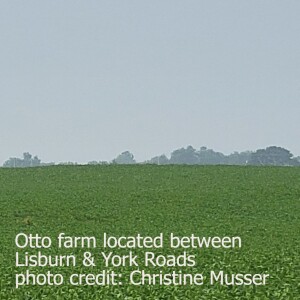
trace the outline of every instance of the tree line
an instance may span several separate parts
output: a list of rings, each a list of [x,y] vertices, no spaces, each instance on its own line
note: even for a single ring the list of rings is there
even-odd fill
[[[106,161],[91,161],[87,163],[90,165],[118,164],[149,164],[166,165],[170,164],[201,165],[244,165],[267,166],[300,166],[300,156],[296,157],[288,150],[282,147],[272,146],[254,151],[234,152],[228,155],[213,150],[206,147],[201,147],[200,149],[196,149],[191,146],[186,146],[188,147],[174,150],[171,154],[169,158],[164,154],[154,157],[149,160],[137,163],[133,154],[129,151],[123,152],[110,162]],[[24,152],[22,158],[13,157],[4,162],[3,167],[14,168],[31,167],[55,165],[76,165],[76,162],[62,162],[57,164],[53,162],[49,163],[42,162],[37,156],[34,156],[27,152]]]

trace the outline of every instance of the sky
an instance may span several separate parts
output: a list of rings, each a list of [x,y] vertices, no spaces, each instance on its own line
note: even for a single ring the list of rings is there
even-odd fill
[[[189,0],[185,1],[95,0],[28,0],[24,1],[4,0],[0,2],[0,165],[10,157],[21,157],[23,152],[29,152],[46,162],[58,162],[75,161],[82,163],[94,160],[111,160],[123,151],[130,150],[139,162],[164,153],[168,155],[175,149],[191,145],[198,149],[203,146],[228,154],[234,151],[254,150],[272,145],[285,147],[295,155],[300,155],[299,131],[300,127],[300,1],[254,0],[249,1],[237,0]]]

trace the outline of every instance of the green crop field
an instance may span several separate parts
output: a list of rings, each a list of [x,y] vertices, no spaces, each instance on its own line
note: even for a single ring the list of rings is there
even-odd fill
[[[280,167],[185,166],[153,166],[149,165],[119,166],[63,166],[21,169],[0,169],[0,238],[0,299],[179,299],[300,299],[300,168]],[[188,249],[189,254],[195,254],[197,263],[195,267],[144,267],[150,273],[168,272],[173,270],[208,275],[211,270],[223,270],[227,273],[270,273],[268,284],[263,286],[213,285],[205,284],[201,285],[173,286],[148,285],[136,286],[125,282],[120,286],[82,286],[76,287],[66,284],[58,287],[50,286],[22,286],[16,289],[15,284],[15,274],[25,272],[26,268],[15,267],[15,254],[17,250],[14,237],[20,232],[50,237],[55,239],[60,232],[73,236],[91,236],[100,237],[104,232],[117,236],[131,236],[139,234],[153,236],[163,233],[166,237],[171,233],[181,236],[240,236],[242,241],[242,247],[233,249]],[[72,268],[63,267],[29,268],[32,273],[52,272],[67,275],[73,273],[99,273],[104,267],[85,268],[80,265]],[[85,249],[75,249],[64,250],[52,247],[43,252],[49,254],[56,254],[60,252],[81,254]],[[174,253],[179,254],[184,250],[166,248],[155,251],[166,254]],[[126,267],[114,268],[126,275],[137,267]],[[134,253],[144,252],[144,249],[135,249]],[[37,249],[30,249],[29,253],[36,253]],[[102,249],[93,249],[95,255]],[[115,251],[119,253],[126,253],[124,249]]]

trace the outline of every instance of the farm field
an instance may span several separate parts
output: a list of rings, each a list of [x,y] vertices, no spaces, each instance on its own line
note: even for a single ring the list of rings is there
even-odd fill
[[[61,166],[19,169],[0,169],[0,299],[201,299],[300,299],[300,168],[282,167],[195,166],[110,165],[106,166]],[[156,273],[160,271],[181,270],[192,273],[202,272],[206,277],[211,270],[223,270],[228,273],[270,273],[269,283],[264,286],[228,286],[217,284],[213,285],[193,286],[134,286],[126,283],[121,286],[83,286],[77,287],[65,285],[59,287],[47,286],[25,286],[15,289],[15,274],[25,270],[15,267],[15,236],[21,232],[43,235],[55,239],[60,232],[73,236],[100,236],[105,232],[117,236],[149,235],[156,236],[162,232],[166,236],[173,233],[179,236],[239,236],[242,240],[242,247],[238,249],[189,249],[188,253],[196,255],[197,263],[195,267],[170,267],[166,268],[152,267],[144,268],[147,272]],[[84,268],[77,266],[72,269],[64,267],[48,269],[63,274],[97,272],[103,268]],[[126,275],[137,267],[121,267],[116,269]],[[167,254],[174,252],[174,249],[163,248],[155,251]],[[56,254],[64,251],[52,248],[44,252],[48,254]],[[32,268],[32,272],[44,272],[48,270],[44,268]],[[134,249],[138,255],[141,249]],[[85,250],[76,248],[76,252]],[[176,249],[177,254],[183,250]]]

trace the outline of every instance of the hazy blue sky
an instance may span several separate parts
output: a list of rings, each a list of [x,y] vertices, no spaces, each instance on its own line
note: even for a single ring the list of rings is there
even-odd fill
[[[0,163],[12,156],[21,156],[25,150],[37,155],[44,161],[69,161],[110,160],[124,150],[131,150],[139,161],[163,153],[169,154],[174,149],[191,144],[195,147],[205,146],[227,153],[237,150],[249,150],[275,145],[286,147],[296,155],[300,154],[300,1],[253,0],[219,1],[161,1],[121,0],[117,1],[61,0],[26,1],[2,0],[0,7]]]

